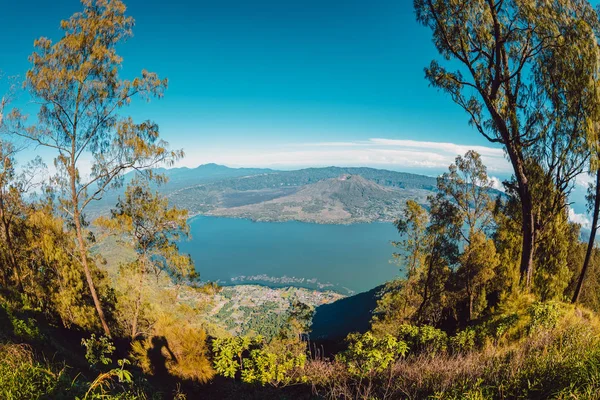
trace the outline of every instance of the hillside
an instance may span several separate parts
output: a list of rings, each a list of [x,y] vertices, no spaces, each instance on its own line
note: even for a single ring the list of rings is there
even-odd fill
[[[323,223],[348,223],[393,220],[407,199],[415,199],[422,203],[435,187],[436,179],[419,175],[369,168],[350,168],[328,167],[326,168],[313,168],[291,171],[275,171],[199,184],[172,191],[161,189],[167,194],[174,205],[189,210],[192,215],[198,214],[240,217],[264,221],[275,221],[296,220]],[[348,176],[353,176],[350,180],[339,179]]]
[[[164,194],[172,193],[178,190],[203,184],[207,184],[233,178],[252,176],[256,176],[276,172],[270,169],[252,168],[232,168],[212,163],[201,165],[195,168],[179,167],[181,168],[161,168],[153,169],[153,173],[165,175],[167,179],[166,183],[159,185],[154,185],[154,188]],[[124,194],[126,185],[135,177],[136,172],[132,171],[124,175],[122,181],[123,185],[108,192],[98,201],[92,202],[88,208],[88,214],[93,218],[104,213],[117,203],[118,198]]]
[[[393,189],[384,187],[359,175],[343,175],[338,177],[319,181],[302,187],[298,190],[286,195],[257,203],[234,207],[219,207],[211,211],[210,215],[247,218],[259,221],[273,221],[296,220],[308,222],[329,223],[343,223],[385,221],[393,220],[400,212],[407,199],[414,199],[423,203],[430,192],[422,189]]]
[[[312,320],[311,333],[312,340],[324,340],[341,341],[349,334],[353,332],[358,332],[363,333],[369,330],[373,312],[377,305],[377,301],[379,297],[379,293],[383,290],[383,286],[379,286],[367,292],[359,293],[352,296],[342,298],[333,302],[320,305],[315,309],[315,314]]]

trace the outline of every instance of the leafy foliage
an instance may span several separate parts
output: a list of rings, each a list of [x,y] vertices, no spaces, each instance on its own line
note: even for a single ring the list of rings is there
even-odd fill
[[[86,349],[85,358],[93,369],[99,365],[107,365],[112,363],[112,355],[115,350],[115,347],[109,338],[104,336],[97,338],[93,333],[89,339],[82,339],[81,343]]]
[[[347,365],[349,373],[360,377],[366,377],[375,373],[381,373],[387,369],[397,360],[408,352],[408,346],[406,342],[399,340],[390,335],[386,335],[380,338],[376,337],[372,333],[368,332],[362,335],[356,334],[352,334],[347,338],[348,344],[348,349],[338,355],[337,359]]]
[[[279,337],[274,338],[267,342],[260,336],[254,337],[238,336],[230,338],[218,338],[213,341],[213,357],[215,369],[221,375],[231,378],[237,378],[246,383],[258,383],[262,385],[283,386],[304,381],[302,370],[307,359],[306,350],[306,344],[297,338]]]
[[[43,36],[34,42],[36,49],[30,57],[31,67],[26,76],[25,84],[31,95],[40,105],[36,125],[27,126],[27,117],[14,108],[4,122],[9,133],[28,139],[36,145],[45,147],[56,153],[54,162],[57,172],[52,181],[59,190],[60,209],[64,211],[76,234],[79,262],[85,275],[88,287],[105,334],[110,336],[110,330],[88,261],[88,246],[84,212],[89,203],[99,199],[112,186],[119,186],[123,173],[133,169],[143,169],[164,162],[169,163],[183,155],[182,151],[167,151],[167,143],[159,138],[158,126],[150,121],[135,123],[132,118],[120,116],[117,112],[130,103],[136,95],[148,100],[152,97],[162,97],[168,81],[159,79],[156,74],[143,70],[141,76],[130,81],[120,79],[118,72],[122,62],[116,51],[118,44],[132,35],[133,19],[125,14],[126,7],[122,1],[82,0],[83,10],[62,21],[60,26],[65,34],[55,43]],[[87,154],[91,162],[91,173],[88,179],[80,170],[83,155]]]
[[[182,281],[192,281],[198,277],[189,255],[180,254],[177,242],[189,236],[189,227],[187,221],[188,214],[186,210],[182,210],[169,206],[167,199],[152,191],[146,181],[133,180],[128,187],[124,199],[121,199],[112,213],[111,218],[101,217],[96,220],[97,225],[107,230],[129,245],[135,250],[137,257],[133,262],[121,268],[122,273],[132,275],[138,284],[133,284],[130,292],[122,297],[122,303],[128,303],[123,313],[130,327],[130,335],[133,340],[139,335],[141,330],[138,324],[144,303],[143,294],[143,285],[149,275],[157,275],[164,271],[170,278],[178,283]]]
[[[397,337],[402,341],[406,342],[411,353],[427,353],[434,354],[440,352],[445,351],[447,347],[448,336],[444,331],[428,325],[418,326],[403,324],[399,327]]]
[[[155,335],[141,340],[133,341],[130,356],[139,367],[146,373],[162,379],[170,375],[182,379],[186,379],[201,383],[205,383],[212,379],[215,373],[209,358],[209,351],[206,332],[202,328],[183,324],[175,319],[170,315],[164,315],[157,321],[153,331]]]

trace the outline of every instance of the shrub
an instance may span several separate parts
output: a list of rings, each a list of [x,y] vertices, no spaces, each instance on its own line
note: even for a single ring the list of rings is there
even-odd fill
[[[253,338],[246,336],[237,336],[235,337],[217,338],[212,342],[213,357],[213,361],[216,372],[223,376],[230,378],[235,378],[237,373],[242,370],[244,363],[244,354],[248,352],[251,346],[255,347],[262,342],[262,337],[258,336]]]
[[[86,349],[85,357],[91,367],[95,368],[99,365],[109,365],[112,361],[111,357],[115,349],[115,347],[110,339],[104,335],[97,339],[93,333],[89,339],[82,339],[81,343]]]
[[[43,339],[43,335],[40,333],[36,319],[29,317],[19,318],[14,311],[12,307],[9,306],[1,296],[0,299],[0,337],[5,337],[7,338],[13,336],[23,340],[34,341]]]
[[[42,336],[37,325],[36,320],[32,318],[20,319],[12,316],[11,320],[13,327],[13,332],[16,337],[27,340],[41,340]]]
[[[170,348],[176,359],[171,359],[167,364],[168,371],[178,377],[193,380],[202,383],[208,382],[215,374],[208,356],[209,350],[207,344],[207,337],[204,330],[187,325],[176,325],[170,327],[165,333]]]
[[[202,383],[208,382],[215,374],[208,356],[207,336],[204,330],[200,328],[195,328],[189,325],[173,323],[161,324],[154,328],[155,335],[132,343],[130,355],[137,365],[146,373],[155,375],[170,374],[180,378],[193,380]]]
[[[136,400],[145,397],[142,392],[136,391],[133,387],[133,377],[131,373],[125,369],[126,365],[130,364],[129,360],[123,359],[117,361],[119,367],[100,374],[90,384],[82,400],[108,399],[113,400]],[[75,398],[79,400],[79,396]]]
[[[409,348],[411,353],[418,353],[423,352],[432,353],[436,353],[445,351],[447,347],[448,339],[447,335],[444,331],[428,325],[421,326],[417,326],[406,324],[402,324],[399,328],[399,340],[406,342]]]
[[[481,348],[477,348],[480,330],[476,328],[465,329],[450,339],[451,348],[458,351],[436,353],[434,358],[426,352],[406,358],[399,357],[386,368],[371,368],[371,374],[364,373],[367,368],[354,368],[361,372],[358,376],[351,374],[351,365],[341,358],[332,363],[318,360],[307,364],[307,374],[317,393],[331,399],[372,399],[377,398],[398,399],[471,399],[475,400],[524,398],[583,399],[597,399],[600,392],[600,324],[597,317],[583,310],[559,303],[555,306],[536,306],[537,310],[530,320],[526,307],[516,323],[514,317],[510,317],[507,324],[520,331],[521,337],[507,342],[490,343]],[[535,327],[535,334],[525,335],[528,324]],[[495,324],[502,318],[491,321]],[[415,333],[415,326],[409,329]]]
[[[519,315],[516,313],[512,313],[501,317],[493,324],[493,328],[491,332],[490,332],[496,341],[502,339],[509,330],[515,326],[519,319]]]
[[[541,329],[551,329],[556,327],[561,316],[561,310],[557,302],[549,301],[551,302],[537,302],[531,305],[528,310],[531,320],[529,327],[529,332],[532,333]]]
[[[450,345],[453,351],[457,353],[464,353],[475,349],[476,341],[476,331],[471,328],[467,328],[463,330],[458,332],[454,336],[450,338]]]
[[[336,359],[346,365],[350,374],[360,377],[365,377],[374,374],[382,372],[389,368],[393,362],[406,355],[408,348],[407,343],[388,334],[380,338],[375,336],[370,332],[363,334],[350,334],[347,339],[349,349],[337,355]]]
[[[300,341],[292,339],[288,339],[276,338],[261,348],[255,349],[250,352],[250,356],[244,365],[241,376],[243,382],[248,383],[259,383],[263,385],[269,384],[276,387],[304,381],[305,377],[302,372],[307,359],[306,352],[306,344]]]
[[[305,343],[295,338],[276,337],[267,343],[262,336],[253,337],[241,336],[242,337],[221,338],[213,340],[213,357],[215,370],[221,375],[231,378],[240,377],[244,383],[259,383],[263,385],[284,386],[294,383],[305,381],[305,377],[302,371],[307,359]]]

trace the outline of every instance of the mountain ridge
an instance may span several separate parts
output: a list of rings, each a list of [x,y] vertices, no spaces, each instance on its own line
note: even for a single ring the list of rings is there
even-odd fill
[[[232,168],[210,162],[194,168],[183,167],[153,169],[154,173],[164,174],[168,179],[166,184],[152,186],[167,197],[172,204],[189,211],[191,216],[200,215],[215,215],[248,218],[263,221],[279,221],[294,220],[321,223],[346,223],[381,221],[388,221],[396,218],[406,200],[411,199],[424,203],[426,196],[436,190],[436,178],[416,174],[365,167],[314,167],[287,171],[264,168]],[[122,187],[106,194],[102,200],[90,206],[87,212],[90,219],[107,213],[125,191]],[[295,203],[287,214],[278,215],[273,211],[265,211],[268,207],[279,209],[285,197],[287,203]],[[338,177],[351,176],[353,185],[332,185]],[[130,172],[123,177],[124,185],[133,179],[136,172]],[[334,186],[338,192],[331,192]],[[253,205],[263,203],[261,207]]]
[[[327,179],[303,186],[295,192],[262,202],[235,207],[222,207],[211,210],[210,215],[246,218],[258,221],[277,221],[296,220],[305,222],[334,223],[338,224],[394,220],[404,206],[406,194],[423,202],[429,192],[421,189],[407,189],[401,190],[384,187],[359,175],[349,175],[345,174],[335,178]]]

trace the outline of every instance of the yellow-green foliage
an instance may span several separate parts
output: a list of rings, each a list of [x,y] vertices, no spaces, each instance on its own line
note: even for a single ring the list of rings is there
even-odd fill
[[[240,377],[244,383],[260,383],[261,385],[284,386],[295,383],[304,382],[306,378],[303,369],[307,359],[307,348],[306,343],[301,341],[297,337],[287,337],[280,335],[266,342],[262,336],[251,337],[245,336],[218,338],[213,341],[213,359],[216,371],[221,375],[231,378]]]
[[[410,353],[416,353],[426,351],[430,353],[435,353],[446,350],[448,337],[444,331],[428,325],[418,326],[406,324],[401,324],[398,328],[397,338],[407,343]]]
[[[36,359],[32,350],[27,345],[9,344],[0,344],[0,399],[5,400],[47,399],[114,400],[139,400],[149,398],[140,387],[133,385],[132,374],[124,368],[129,362],[125,360],[118,360],[119,367],[106,372],[101,373],[91,382],[86,381],[81,375],[74,377],[67,375],[69,367],[58,367],[47,362]]]
[[[26,204],[16,197],[10,206],[4,202],[3,206],[22,210],[17,214],[13,215],[9,226],[0,242],[0,257],[4,260],[11,259],[11,263],[3,262],[0,268],[0,276],[16,275],[20,278],[14,282],[9,279],[3,282],[4,287],[20,292],[23,307],[41,311],[60,321],[66,327],[75,326],[90,330],[97,328],[99,323],[80,263],[74,255],[77,254],[73,234],[65,229],[66,221],[53,214],[53,210],[49,205],[40,203]],[[96,283],[100,298],[106,302],[107,313],[111,308],[112,298],[111,291],[104,276],[95,266],[93,260],[89,258],[88,263]]]
[[[309,362],[306,367],[307,374],[315,384],[318,392],[328,398],[363,399],[383,398],[446,399],[544,399],[548,398],[567,399],[597,399],[600,392],[600,324],[597,316],[592,312],[563,303],[536,303],[531,300],[532,296],[524,296],[513,300],[507,310],[508,315],[513,315],[518,305],[524,306],[507,331],[511,335],[506,335],[496,342],[492,340],[483,347],[476,346],[485,333],[483,328],[493,328],[491,324],[464,330],[449,339],[451,348],[457,351],[418,354],[396,359],[389,368],[382,368],[368,376],[365,371],[376,371],[376,368],[357,368],[348,363],[352,360],[338,357],[332,365],[319,360]],[[361,348],[359,354],[364,357],[370,353]],[[363,375],[356,376],[356,370]],[[379,361],[378,356],[371,360]]]
[[[215,375],[208,357],[207,337],[205,331],[201,328],[195,328],[178,322],[166,329],[165,336],[173,353],[177,358],[177,360],[167,364],[169,370],[176,376],[186,379],[192,379],[201,382],[207,382]]]
[[[349,349],[337,355],[336,359],[346,365],[349,373],[361,377],[366,377],[375,373],[381,373],[386,370],[396,361],[407,353],[408,349],[407,343],[392,336],[387,334],[382,337],[376,337],[370,332],[363,334],[350,334],[347,339]]]
[[[214,339],[212,345],[214,366],[217,373],[228,378],[235,378],[241,369],[244,363],[244,355],[249,351],[251,347],[256,348],[262,343],[263,339],[261,336],[252,337],[246,336],[236,336],[234,337],[223,337]]]
[[[133,261],[121,266],[120,270],[124,288],[122,296],[124,307],[119,308],[122,325],[127,325],[127,333],[133,340],[152,323],[144,316],[147,306],[147,294],[143,287],[151,275],[156,276],[161,272],[166,272],[169,278],[177,282],[194,280],[197,276],[190,256],[179,253],[177,241],[187,238],[189,231],[187,221],[188,211],[169,206],[168,199],[157,192],[151,190],[149,183],[145,180],[134,179],[128,186],[124,198],[120,199],[109,218],[102,216],[95,221],[96,225],[117,236],[122,241],[134,249],[136,257]]]
[[[56,370],[47,365],[41,364],[34,359],[33,354],[29,348],[23,345],[7,344],[0,344],[0,398],[7,400],[35,399],[52,394],[58,387],[63,375],[63,370]]]
[[[48,272],[45,277],[45,282],[38,281],[35,286],[38,296],[42,296],[44,291],[48,293],[50,302],[65,326],[75,325],[85,329],[94,329],[100,325],[89,292],[82,269],[77,260],[73,256],[76,252],[73,235],[64,231],[64,221],[49,214],[42,210],[34,211],[29,217],[27,222],[30,226],[31,243],[35,245],[34,253],[39,257],[41,263],[48,266]],[[107,298],[109,289],[103,275],[90,260],[90,265],[97,283],[97,288],[101,297]]]
[[[115,349],[114,345],[107,336],[96,337],[93,333],[89,339],[82,339],[81,343],[86,349],[85,357],[89,364],[93,368],[100,364],[107,365],[111,363],[112,361],[111,357]]]
[[[305,364],[307,357],[306,352],[307,348],[305,343],[296,339],[282,338],[274,338],[267,344],[251,351],[249,357],[245,362],[241,375],[242,381],[246,383],[259,383],[263,385],[269,384],[273,386],[283,386],[295,383],[302,382],[304,376],[302,370]]]
[[[538,239],[538,247],[536,253],[534,275],[534,286],[535,292],[541,300],[551,300],[553,299],[562,300],[566,289],[572,276],[572,272],[568,267],[569,254],[577,251],[579,239],[579,228],[568,222],[566,211],[559,214],[550,221]]]
[[[159,374],[164,367],[169,374],[176,377],[193,380],[203,383],[209,381],[215,374],[208,356],[207,335],[201,327],[197,327],[166,317],[158,320],[151,336],[133,343],[130,356],[145,373]]]
[[[102,399],[115,400],[138,400],[147,399],[144,393],[133,386],[133,374],[125,368],[131,363],[126,359],[118,360],[118,367],[105,372],[100,373],[90,384],[82,400],[98,400]]]
[[[557,301],[548,301],[544,302],[536,301],[534,295],[514,294],[506,299],[493,315],[477,327],[480,336],[484,336],[498,343],[511,343],[535,334],[539,331],[547,331],[557,328],[564,320],[572,317],[576,313],[578,318],[586,320],[600,331],[600,325],[594,313],[584,308]]]
[[[134,341],[131,344],[131,350],[129,356],[140,369],[146,374],[152,374],[152,364],[149,357],[148,352],[152,347],[152,343],[151,338],[147,338]]]
[[[453,336],[451,337],[449,341],[451,349],[456,353],[462,352],[466,352],[474,349],[476,345],[476,331],[472,328],[467,328],[463,330],[458,332]]]

